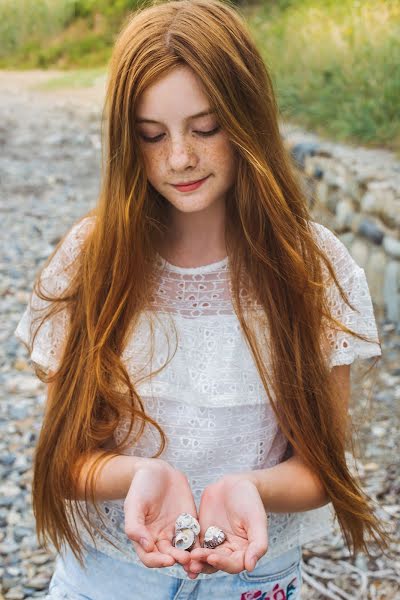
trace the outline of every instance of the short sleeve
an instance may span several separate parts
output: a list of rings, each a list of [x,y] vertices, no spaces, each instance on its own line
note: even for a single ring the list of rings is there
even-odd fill
[[[67,309],[63,307],[60,311],[45,320],[41,328],[39,325],[51,302],[39,298],[33,289],[26,308],[13,334],[25,345],[29,353],[31,361],[47,373],[56,371],[60,361],[67,336],[69,324],[69,317]],[[40,277],[41,287],[47,296],[58,296],[66,291],[69,285],[77,264],[75,260],[78,256],[84,241],[94,222],[94,217],[86,217],[71,228],[48,265],[42,271]],[[34,339],[34,335],[39,326],[38,332]]]
[[[342,298],[334,281],[329,277],[326,290],[326,297],[334,318],[353,331],[366,337],[369,341],[362,340],[343,331],[329,323],[325,323],[326,340],[327,346],[325,350],[328,363],[331,368],[337,365],[350,364],[357,359],[365,359],[382,355],[372,301],[364,269],[357,264],[343,243],[326,227],[317,223],[313,223],[317,237],[318,244],[331,261],[337,278],[354,309],[350,308]],[[328,277],[328,271],[324,265],[324,271]]]

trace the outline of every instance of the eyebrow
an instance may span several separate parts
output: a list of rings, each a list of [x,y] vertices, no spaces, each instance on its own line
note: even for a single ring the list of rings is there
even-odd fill
[[[185,121],[203,116],[209,115],[210,114],[214,114],[215,112],[214,110],[210,109],[211,110],[206,110],[187,117]],[[162,123],[155,120],[140,117],[136,119],[136,123],[149,123],[162,124]]]

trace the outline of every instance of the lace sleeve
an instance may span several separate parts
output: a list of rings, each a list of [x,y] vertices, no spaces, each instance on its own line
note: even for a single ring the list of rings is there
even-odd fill
[[[373,306],[366,277],[365,272],[354,260],[345,246],[329,229],[318,223],[314,223],[316,229],[318,242],[332,262],[337,278],[347,295],[354,310],[344,302],[334,281],[329,280],[326,292],[329,305],[332,311],[332,315],[341,323],[353,331],[367,337],[371,341],[364,341],[335,327],[331,324],[325,323],[326,339],[326,354],[330,367],[337,365],[350,364],[356,359],[364,359],[381,355],[381,348],[378,335]]]
[[[29,353],[31,361],[47,373],[56,371],[62,354],[69,323],[68,309],[64,308],[44,321],[43,325],[39,327],[41,321],[51,302],[43,300],[33,290],[28,304],[13,334],[25,345]],[[46,295],[57,296],[65,292],[76,267],[75,259],[78,255],[84,240],[94,221],[94,217],[87,217],[73,226],[68,233],[50,262],[42,271],[40,275],[41,286]],[[38,328],[38,333],[33,341],[34,335]]]

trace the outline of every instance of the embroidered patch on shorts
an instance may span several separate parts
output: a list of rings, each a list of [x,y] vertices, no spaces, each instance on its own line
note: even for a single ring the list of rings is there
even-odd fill
[[[286,587],[286,590],[282,588],[279,584],[276,584],[271,591],[254,590],[242,593],[240,600],[289,600],[294,597],[295,593],[297,589],[297,576],[290,581]]]

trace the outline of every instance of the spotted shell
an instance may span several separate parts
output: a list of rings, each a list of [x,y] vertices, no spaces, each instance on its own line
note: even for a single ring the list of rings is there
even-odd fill
[[[214,526],[210,526],[206,531],[204,536],[203,547],[206,548],[214,548],[221,544],[226,540],[226,536],[224,532],[219,528]]]

